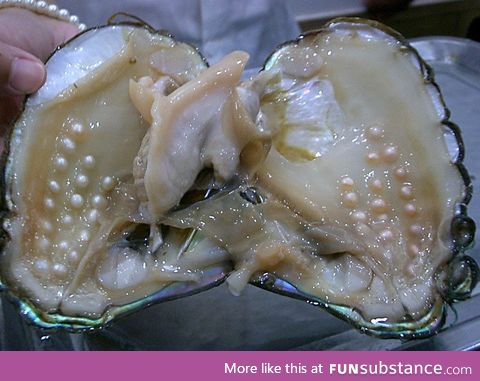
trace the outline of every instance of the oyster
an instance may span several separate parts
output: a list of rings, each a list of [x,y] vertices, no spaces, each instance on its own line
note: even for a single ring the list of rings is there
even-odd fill
[[[227,249],[236,265],[226,281],[236,294],[250,281],[264,288],[321,305],[371,334],[383,337],[421,337],[436,332],[444,321],[445,303],[464,298],[476,285],[478,270],[475,262],[461,254],[473,241],[475,225],[464,210],[471,194],[470,180],[462,163],[463,147],[458,128],[447,120],[449,115],[429,69],[414,50],[398,34],[379,24],[355,19],[338,19],[327,25],[323,30],[309,34],[279,48],[266,62],[264,71],[243,86],[259,96],[260,105],[256,122],[271,133],[272,148],[240,191],[230,191],[170,215],[171,223],[181,227],[195,227]]]
[[[202,56],[191,46],[177,42],[171,37],[137,25],[123,24],[106,26],[87,31],[70,41],[50,58],[47,64],[48,78],[44,86],[26,102],[25,110],[15,125],[10,141],[10,149],[5,172],[5,201],[7,212],[2,222],[6,237],[1,264],[3,282],[17,297],[24,314],[43,326],[64,326],[78,329],[99,326],[116,316],[155,302],[191,293],[218,283],[230,269],[227,253],[190,229],[184,230],[163,228],[142,213],[136,191],[133,164],[150,126],[135,109],[134,102],[143,89],[132,89],[132,101],[129,94],[130,81],[145,82],[145,76],[153,80],[156,91],[167,94],[191,80],[208,68]]]
[[[268,58],[263,71],[245,83],[239,83],[248,55],[235,51],[210,68],[193,48],[146,28],[125,24],[87,31],[54,54],[47,65],[49,76],[46,85],[27,102],[25,110],[13,129],[5,177],[6,213],[2,223],[7,237],[1,262],[3,281],[18,299],[23,311],[39,324],[77,329],[99,326],[117,316],[152,303],[196,292],[226,280],[235,295],[249,282],[266,289],[320,305],[371,334],[384,337],[419,337],[434,333],[443,323],[446,303],[466,297],[477,281],[477,265],[462,253],[473,241],[474,224],[465,212],[471,193],[469,176],[462,163],[463,147],[457,126],[453,125],[428,67],[398,34],[377,23],[355,19],[338,19],[319,30],[280,47]]]

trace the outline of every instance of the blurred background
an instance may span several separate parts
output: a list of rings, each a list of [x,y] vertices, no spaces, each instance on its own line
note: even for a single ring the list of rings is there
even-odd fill
[[[402,33],[406,38],[437,35],[460,37],[466,37],[480,42],[480,1],[476,0],[417,0],[411,1],[379,0],[366,0],[362,1],[354,0],[298,0],[288,2],[302,31],[319,28],[327,21],[334,17],[343,16],[354,16],[378,19]]]

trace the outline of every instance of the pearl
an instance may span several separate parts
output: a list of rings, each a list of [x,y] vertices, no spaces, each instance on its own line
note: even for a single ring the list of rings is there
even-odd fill
[[[61,147],[64,152],[68,153],[72,153],[74,152],[76,148],[76,145],[71,139],[67,138],[63,138],[61,141]]]
[[[420,236],[423,232],[423,230],[421,226],[417,224],[412,224],[409,229],[409,231],[412,235],[416,236]]]
[[[95,159],[92,155],[88,155],[83,158],[83,161],[85,168],[90,169],[92,169],[95,165]]]
[[[59,193],[61,189],[61,188],[58,182],[53,180],[52,180],[48,182],[48,187],[52,193]]]
[[[58,10],[58,6],[54,4],[51,4],[47,6],[48,13],[49,11],[51,14],[55,14]]]
[[[364,222],[367,220],[367,216],[365,212],[361,211],[354,211],[351,216],[355,221]]]
[[[66,241],[60,241],[57,246],[58,246],[58,248],[62,250],[63,251],[64,251],[68,250],[69,246],[68,242]]]
[[[107,176],[103,178],[101,182],[101,186],[104,191],[111,191],[115,186],[115,181],[112,176]]]
[[[55,205],[55,203],[53,199],[49,198],[45,198],[44,201],[44,205],[46,208],[51,210],[54,209]]]
[[[370,183],[371,188],[376,191],[382,191],[383,189],[383,185],[381,180],[379,179],[373,179]]]
[[[60,263],[55,263],[53,266],[53,274],[59,278],[63,279],[67,276],[68,272],[66,266]]]
[[[41,238],[36,240],[36,246],[38,250],[44,252],[50,249],[50,242],[47,238],[43,237]]]
[[[80,258],[78,252],[74,250],[68,253],[67,256],[68,261],[72,264],[77,264]]]
[[[379,153],[373,152],[367,154],[367,161],[372,164],[375,164],[379,162],[380,158],[378,154]]]
[[[56,156],[54,160],[54,167],[58,170],[59,170],[63,171],[67,169],[68,165],[68,161],[62,156]]]
[[[84,203],[84,201],[83,197],[79,194],[73,194],[70,199],[70,203],[73,208],[78,209],[82,207]]]
[[[52,232],[53,231],[53,227],[50,221],[46,220],[42,220],[44,221],[41,221],[41,226],[44,231],[48,233]]]
[[[367,225],[363,223],[360,223],[356,225],[356,231],[362,236],[367,236],[371,234],[371,228]]]
[[[401,187],[400,192],[400,197],[405,200],[409,200],[413,198],[413,190],[411,186],[409,185],[405,185]]]
[[[348,177],[343,177],[341,181],[341,184],[344,189],[349,189],[353,188],[354,184],[354,180],[352,178]]]
[[[63,216],[62,219],[63,224],[67,225],[71,225],[73,223],[73,219],[71,215],[67,214]]]
[[[417,212],[417,209],[413,204],[409,203],[404,206],[404,211],[407,217],[412,217],[416,216]]]
[[[103,209],[106,208],[107,205],[107,201],[105,197],[101,195],[94,195],[92,198],[92,204],[95,208],[99,209]]]
[[[84,125],[80,123],[74,123],[71,127],[71,132],[74,139],[81,142],[85,137],[86,133],[86,129]]]
[[[395,171],[395,175],[399,180],[404,179],[407,175],[408,173],[406,169],[402,167],[398,167]]]
[[[387,209],[386,208],[386,201],[380,198],[376,198],[371,201],[370,204],[371,209],[376,213],[385,213]]]
[[[384,241],[389,242],[393,240],[394,236],[393,232],[391,230],[387,229],[386,229],[380,232],[380,238]]]
[[[82,241],[88,241],[90,238],[90,232],[87,230],[82,230],[79,235],[79,239]]]
[[[89,211],[88,216],[88,221],[92,223],[96,222],[98,220],[99,216],[99,211],[97,209],[93,209]]]
[[[34,271],[37,275],[42,276],[48,275],[48,274],[50,270],[50,266],[49,262],[45,259],[38,259],[34,262],[33,269]]]
[[[382,128],[375,126],[371,126],[373,127],[368,128],[367,133],[368,137],[372,139],[373,140],[378,140],[382,137],[383,137],[384,132]]]
[[[343,199],[346,206],[353,208],[353,207],[357,206],[358,202],[358,197],[356,193],[352,192],[349,192],[345,194]]]
[[[399,155],[397,147],[396,147],[392,145],[387,145],[389,146],[386,146],[382,154],[382,156],[386,162],[392,163],[397,160]]]
[[[75,180],[76,184],[79,188],[85,188],[87,187],[89,183],[89,179],[86,175],[82,174],[81,174],[77,176]]]

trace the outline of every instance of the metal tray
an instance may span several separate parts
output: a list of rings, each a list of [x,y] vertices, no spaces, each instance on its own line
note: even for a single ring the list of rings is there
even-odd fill
[[[249,286],[241,297],[233,298],[224,285],[197,295],[157,305],[120,320],[104,330],[90,334],[46,333],[26,325],[6,301],[1,302],[0,325],[0,349],[54,349],[58,350],[147,349],[177,350],[182,349],[249,349],[370,350],[411,349],[434,350],[480,349],[480,288],[476,289],[471,300],[455,304],[458,318],[452,313],[444,331],[432,338],[418,341],[380,340],[361,334],[345,323],[323,311],[296,300],[283,297]],[[436,77],[452,115],[451,119],[461,127],[466,146],[466,165],[472,175],[474,186],[474,194],[469,210],[472,217],[480,223],[480,128],[478,121],[480,98],[480,44],[465,39],[438,37],[429,37],[412,40],[412,44],[435,70]],[[478,247],[468,253],[480,263],[480,251]]]

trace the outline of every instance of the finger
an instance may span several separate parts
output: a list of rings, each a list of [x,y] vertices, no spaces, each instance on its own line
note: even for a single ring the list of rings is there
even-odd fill
[[[38,59],[32,55],[18,48],[9,45],[0,41],[0,84],[1,92],[13,94],[29,94],[34,92],[40,88],[45,80],[45,69],[43,63]]]

